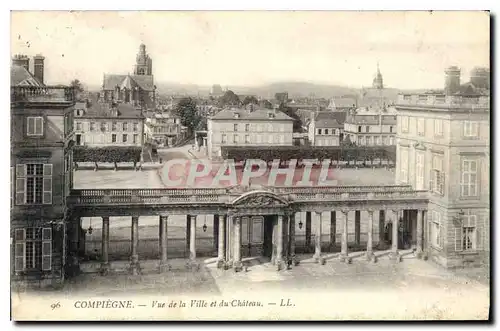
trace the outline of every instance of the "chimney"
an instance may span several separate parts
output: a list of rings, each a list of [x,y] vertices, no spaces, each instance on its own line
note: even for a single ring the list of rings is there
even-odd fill
[[[43,85],[44,83],[44,59],[45,59],[42,55],[38,54],[35,56],[34,57],[34,68],[33,73],[36,79],[37,78]]]
[[[24,67],[29,73],[29,59],[26,55],[16,54],[12,59],[12,65],[16,65]]]
[[[450,66],[452,67],[448,67],[445,71],[445,94],[447,95],[451,95],[455,94],[459,92],[460,86],[460,78],[461,72],[460,68],[459,68],[455,66]]]

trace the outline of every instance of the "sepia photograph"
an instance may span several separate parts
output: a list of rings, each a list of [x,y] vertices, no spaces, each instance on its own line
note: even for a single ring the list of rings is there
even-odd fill
[[[490,320],[490,234],[490,35],[491,13],[485,11],[27,11],[10,11],[10,308],[12,321],[383,321]]]

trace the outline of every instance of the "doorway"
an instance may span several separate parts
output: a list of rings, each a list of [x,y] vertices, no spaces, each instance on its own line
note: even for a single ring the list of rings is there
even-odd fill
[[[263,251],[263,256],[268,258],[271,259],[273,250],[273,231],[275,216],[265,216],[264,219],[264,230]]]

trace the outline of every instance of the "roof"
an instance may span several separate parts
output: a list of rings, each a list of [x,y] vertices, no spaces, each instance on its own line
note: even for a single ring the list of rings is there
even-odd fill
[[[352,124],[377,125],[381,122],[386,125],[396,125],[396,113],[381,113],[367,112],[364,114],[362,113],[350,114],[347,117],[347,122]]]
[[[343,128],[346,114],[345,112],[320,111],[315,114],[315,128]]]
[[[381,102],[385,103],[387,105],[391,104],[396,103],[398,97],[399,91],[396,89],[385,88],[381,89],[369,88],[363,88],[360,93],[360,97],[358,101],[358,107],[372,106]]]
[[[46,86],[42,83],[29,72],[25,67],[17,65],[12,65],[11,68],[11,86]]]
[[[337,97],[330,99],[329,103],[328,108],[334,108],[332,107],[339,108],[347,108],[356,107],[357,101],[355,97]]]
[[[213,120],[264,120],[270,121],[272,120],[279,121],[293,121],[293,119],[284,113],[280,111],[276,110],[264,109],[257,109],[252,111],[244,109],[236,108],[227,108],[222,110],[210,118]],[[268,113],[273,113],[276,115],[272,118],[269,117]],[[237,119],[234,114],[238,114],[239,116]]]
[[[146,91],[154,91],[154,80],[152,75],[114,75],[116,74],[106,75],[105,73],[103,80],[103,90],[115,90],[116,86],[118,86],[122,89],[125,88],[130,89],[137,86],[142,89]]]
[[[85,112],[85,114],[80,118],[121,118],[140,119],[144,117],[140,109],[136,109],[133,105],[124,103],[120,103],[115,106],[118,111],[118,116],[113,116],[113,108],[109,104],[101,103],[96,103],[91,105]]]

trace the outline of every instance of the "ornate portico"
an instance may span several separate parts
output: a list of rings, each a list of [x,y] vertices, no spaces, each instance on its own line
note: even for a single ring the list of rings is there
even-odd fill
[[[325,264],[322,240],[325,212],[331,213],[330,244],[335,245],[335,234],[341,230],[339,261],[350,263],[349,244],[359,244],[361,233],[361,212],[368,214],[368,226],[363,234],[366,239],[366,260],[375,262],[373,229],[386,229],[388,223],[397,220],[397,225],[391,228],[391,259],[399,261],[400,238],[399,225],[402,220],[411,218],[415,233],[416,251],[420,257],[425,254],[427,241],[424,242],[425,212],[427,208],[427,192],[414,190],[408,186],[338,186],[308,188],[298,187],[186,189],[73,190],[68,200],[75,223],[82,216],[101,216],[103,221],[102,250],[102,268],[106,273],[110,262],[107,255],[109,248],[109,216],[131,216],[130,273],[141,273],[140,261],[137,251],[139,216],[159,216],[159,255],[158,270],[162,272],[170,270],[167,246],[168,221],[170,215],[186,215],[186,246],[189,253],[186,267],[197,270],[197,216],[202,215],[214,215],[214,234],[218,268],[242,270],[244,257],[265,256],[279,270],[298,263],[295,253],[296,224],[306,223],[306,241],[314,242],[314,262]],[[354,240],[348,238],[348,225],[354,221]],[[375,224],[373,215],[377,215],[379,225]],[[305,219],[301,219],[304,212],[308,215]]]

